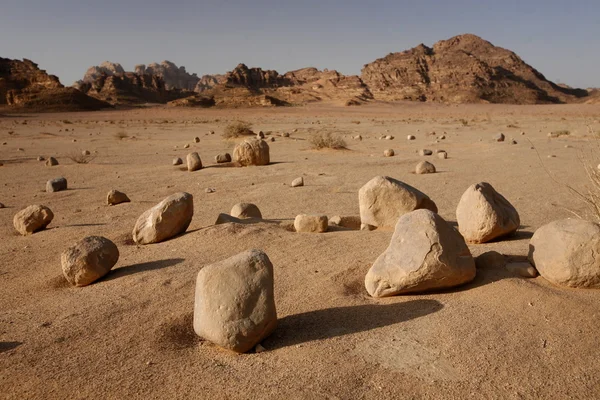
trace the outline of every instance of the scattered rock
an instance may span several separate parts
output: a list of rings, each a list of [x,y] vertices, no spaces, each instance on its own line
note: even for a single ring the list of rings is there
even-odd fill
[[[498,134],[494,136],[494,141],[499,142],[503,142],[505,139],[505,135],[502,133],[498,133]]]
[[[446,138],[446,136],[444,135],[442,135],[437,139],[441,140],[445,140]]]
[[[530,242],[528,258],[543,278],[556,285],[578,288],[600,288],[600,259],[597,255],[600,244],[600,226],[593,222],[577,219],[562,219],[544,225],[535,232]]]
[[[180,192],[172,195],[166,198],[156,205],[143,213],[138,219],[133,230],[133,240],[139,244],[148,244],[160,242],[166,240],[186,231],[193,217],[193,197],[190,193]]]
[[[241,219],[249,218],[253,218],[262,219],[262,215],[259,209],[255,204],[249,203],[239,203],[234,205],[231,210],[230,215],[236,218],[243,218]]]
[[[359,230],[361,227],[361,221],[360,216],[334,216],[328,219],[329,225],[333,225],[355,230]]]
[[[269,150],[268,144],[263,140],[254,138],[250,138],[237,145],[234,150],[233,159],[242,166],[248,166],[253,165],[255,166],[268,165],[270,161]]]
[[[255,347],[255,353],[261,353],[266,351],[266,350],[261,344],[257,344]]]
[[[50,157],[46,160],[45,165],[48,166],[54,166],[59,165],[59,164],[56,158],[52,157]]]
[[[422,156],[429,156],[433,154],[432,150],[426,149],[423,149],[419,150],[419,155]]]
[[[126,194],[122,192],[116,190],[112,190],[108,192],[107,197],[107,204],[110,205],[115,205],[127,202],[130,202],[130,200]]]
[[[67,180],[63,177],[59,177],[47,181],[46,186],[46,192],[49,192],[47,193],[62,191],[67,189]]]
[[[82,153],[83,156],[87,156],[91,154],[90,151],[86,150],[83,150]]]
[[[393,140],[394,138],[394,136],[388,135],[386,135],[385,138],[387,140]]]
[[[437,172],[435,166],[431,163],[427,161],[420,161],[422,162],[418,163],[415,169],[415,173],[418,174],[427,174],[433,173]]]
[[[407,140],[414,140],[417,138],[413,135],[408,135],[407,138]]]
[[[231,155],[228,153],[224,153],[220,154],[219,153],[216,157],[215,155],[215,162],[218,163],[224,163],[231,162]]]
[[[511,144],[515,145],[518,144],[516,140],[514,139],[512,139],[511,142]]]
[[[205,191],[205,193],[209,193],[207,194],[213,193],[217,190],[213,188],[206,188]]]
[[[328,223],[328,219],[326,215],[313,215],[301,214],[296,216],[294,223],[294,227],[297,232],[322,233],[327,231]]]
[[[429,210],[417,210],[401,216],[396,225],[394,233],[389,246],[377,259],[365,277],[365,286],[369,294],[374,297],[383,297],[406,293],[421,292],[436,289],[448,288],[466,283],[474,279],[476,272],[475,262],[462,236],[449,224],[437,214]]]
[[[173,165],[176,166],[183,164],[183,160],[181,158],[177,157],[175,157],[172,162]]]
[[[364,185],[359,191],[359,202],[361,222],[365,227],[363,228],[371,230],[368,226],[383,228],[393,228],[396,224],[398,218],[405,214],[414,210],[424,208],[437,213],[437,208],[434,202],[426,195],[415,188],[405,183],[386,176],[377,176]]]
[[[286,137],[286,138],[290,136],[290,134],[286,132],[282,133],[281,137],[282,135],[282,137]]]
[[[197,335],[222,347],[240,353],[248,352],[273,332],[277,323],[277,318],[274,297],[273,267],[267,255],[259,250],[250,250],[227,259],[204,267],[197,275],[195,298],[193,327]]]
[[[41,156],[38,156],[37,159],[37,161],[45,161],[45,157]]]
[[[508,263],[506,266],[506,270],[515,275],[527,278],[535,278],[537,275],[537,270],[528,262],[516,262],[512,263]]]
[[[260,131],[259,131],[256,136],[259,139],[264,139],[265,137],[264,132]]]
[[[395,153],[393,149],[387,149],[385,150],[384,151],[384,157],[391,157],[395,155]]]
[[[362,141],[362,139],[363,139],[361,135],[357,135],[352,138],[356,140]]]
[[[36,232],[43,229],[50,224],[54,217],[54,215],[48,207],[41,205],[31,205],[16,214],[13,219],[13,224],[15,228],[20,234],[25,236]]]
[[[270,142],[275,142],[275,140],[276,142],[275,137],[270,137],[269,141],[270,139]]]
[[[516,232],[520,225],[520,220],[519,215],[514,206],[493,188],[489,183],[482,182],[471,186],[465,191],[461,198],[457,207],[456,214],[460,232],[469,243],[484,243]]]
[[[437,157],[440,159],[447,159],[448,155],[447,156],[447,152],[443,151],[437,153]]]
[[[117,247],[113,242],[106,238],[98,236],[90,236],[83,239],[72,246],[62,253],[61,258],[62,271],[65,277],[72,285],[80,287],[88,285],[105,276],[113,267],[117,262],[119,258],[119,252]]]
[[[187,149],[191,146],[189,144],[185,144],[183,147],[185,149]]]
[[[194,139],[194,143],[199,143],[200,142],[200,138],[199,137],[195,137]]]
[[[495,269],[504,268],[506,264],[505,256],[498,252],[494,251],[488,251],[480,255],[475,259],[476,267],[480,269],[490,268]]]
[[[192,172],[193,171],[200,170],[202,167],[202,163],[199,155],[196,151],[187,155],[187,165],[188,171]]]
[[[304,186],[304,182],[303,177],[299,177],[295,179],[294,179],[291,184],[291,187],[299,187]]]

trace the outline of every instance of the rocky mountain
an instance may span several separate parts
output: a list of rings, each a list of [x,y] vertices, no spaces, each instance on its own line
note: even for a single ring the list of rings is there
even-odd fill
[[[44,70],[39,69],[37,64],[25,58],[23,61],[0,58],[0,106],[8,106],[21,109],[35,111],[67,111],[96,110],[111,106],[104,102],[90,97],[75,88],[65,88],[56,76],[47,74]]]
[[[398,53],[393,53],[366,65],[362,68],[361,78],[370,89],[376,99],[385,100],[414,100],[457,103],[476,103],[481,102],[523,104],[554,103],[576,102],[587,96],[587,91],[561,87],[547,80],[542,74],[526,63],[513,52],[496,46],[474,35],[466,34],[438,42],[431,48],[422,44],[410,50]]]
[[[141,64],[135,66],[134,72],[140,75],[148,74],[149,75],[155,75],[161,77],[165,84],[165,88],[168,90],[178,89],[190,91],[194,91],[198,82],[201,79],[195,74],[189,74],[184,66],[177,67],[175,64],[166,60],[159,63],[152,63],[147,66]]]
[[[205,75],[201,77],[194,88],[194,92],[201,93],[205,91],[213,88],[220,84],[224,83],[225,75],[216,74],[218,75]]]

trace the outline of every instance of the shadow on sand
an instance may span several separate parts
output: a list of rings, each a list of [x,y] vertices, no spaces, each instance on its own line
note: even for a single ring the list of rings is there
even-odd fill
[[[101,280],[103,281],[108,281],[141,272],[156,270],[165,268],[173,266],[185,261],[185,259],[179,258],[173,258],[142,263],[125,266],[113,270]]]

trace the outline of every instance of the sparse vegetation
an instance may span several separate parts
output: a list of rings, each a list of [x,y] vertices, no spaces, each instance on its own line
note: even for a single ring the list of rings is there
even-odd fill
[[[86,154],[80,150],[73,150],[67,154],[67,158],[78,164],[87,164],[92,161],[95,157],[95,156],[90,154]]]
[[[236,121],[227,125],[222,135],[225,139],[229,139],[236,138],[242,136],[248,136],[255,135],[251,128],[253,127],[250,123],[243,121]]]
[[[330,132],[324,133],[318,132],[320,133],[315,133],[310,136],[309,141],[313,149],[322,149],[326,148],[333,149],[346,149],[346,143],[341,137]]]

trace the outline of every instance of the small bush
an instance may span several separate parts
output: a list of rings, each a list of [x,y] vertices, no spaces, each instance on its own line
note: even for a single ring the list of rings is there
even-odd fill
[[[322,149],[326,148],[335,149],[346,149],[346,142],[340,137],[329,132],[326,133],[315,133],[310,136],[309,141],[313,149]]]
[[[78,164],[86,164],[92,161],[92,160],[96,157],[90,154],[86,154],[82,151],[78,150],[72,150],[71,152],[67,154],[67,157],[74,162]]]
[[[236,138],[242,136],[247,136],[254,135],[254,132],[251,130],[252,126],[250,123],[242,121],[236,121],[228,125],[227,125],[222,135],[225,139],[229,139]]]

